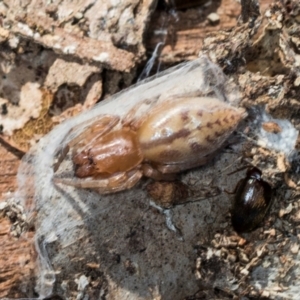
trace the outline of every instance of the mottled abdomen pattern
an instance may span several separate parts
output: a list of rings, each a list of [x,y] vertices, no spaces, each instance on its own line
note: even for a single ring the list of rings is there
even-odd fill
[[[245,110],[241,108],[236,108],[226,103],[215,98],[207,97],[193,97],[189,98],[179,98],[175,100],[169,100],[155,107],[139,129],[137,133],[141,148],[145,159],[152,162],[156,162],[162,164],[173,164],[196,161],[205,156],[216,151],[224,142],[237,126],[239,122],[245,115]]]

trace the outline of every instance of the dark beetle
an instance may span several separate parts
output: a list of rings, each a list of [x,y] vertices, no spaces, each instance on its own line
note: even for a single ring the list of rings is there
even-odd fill
[[[270,185],[261,178],[262,172],[256,168],[252,168],[248,169],[246,177],[238,182],[235,192],[235,196],[234,201],[232,212],[232,224],[235,230],[239,233],[248,232],[257,228],[260,224],[268,212],[270,208],[272,201],[272,190]]]

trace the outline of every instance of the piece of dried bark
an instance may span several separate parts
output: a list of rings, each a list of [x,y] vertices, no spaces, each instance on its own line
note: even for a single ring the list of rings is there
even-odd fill
[[[12,222],[6,217],[0,216],[0,244],[1,242],[0,261],[1,268],[0,277],[0,298],[10,298],[14,299],[32,297],[34,296],[34,285],[35,267],[36,269],[35,260],[36,256],[34,246],[32,240],[34,233],[30,232],[20,238],[12,237],[11,232]]]

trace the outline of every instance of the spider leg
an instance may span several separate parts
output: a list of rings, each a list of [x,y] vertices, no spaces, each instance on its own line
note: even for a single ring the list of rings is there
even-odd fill
[[[54,184],[63,184],[79,188],[87,189],[85,188],[95,189],[98,193],[102,194],[106,194],[120,191],[132,188],[135,184],[139,181],[143,174],[138,168],[135,169],[128,172],[123,172],[119,173],[107,178],[78,179],[76,178],[54,178],[53,180]]]
[[[86,144],[83,142],[86,140],[90,142],[92,142],[102,136],[108,132],[119,122],[120,118],[119,116],[111,115],[104,115],[97,117],[91,124],[90,121],[85,122],[74,127],[71,131],[75,131],[78,129],[76,128],[88,127],[82,132],[68,143],[69,148],[70,147],[79,146]]]
[[[122,173],[126,176],[117,180],[110,181],[108,185],[103,189],[101,187],[97,189],[98,193],[103,194],[105,194],[117,192],[129,189],[136,185],[136,184],[140,179],[143,175],[142,171],[138,169],[136,169],[136,170],[128,172]]]
[[[68,153],[70,148],[67,144],[66,146],[61,149],[56,153],[55,157],[57,157],[53,165],[53,169],[55,173],[59,168],[62,162]]]
[[[158,98],[158,97],[150,100],[146,99],[142,101],[137,104],[132,108],[129,111],[125,116],[122,121],[122,126],[125,127],[129,127],[134,130],[136,131],[145,120],[146,116],[147,118],[147,113],[152,106],[157,102]],[[145,106],[144,111],[141,116],[137,118],[138,112],[143,106]]]
[[[163,173],[157,169],[153,167],[149,164],[144,164],[142,165],[143,173],[146,177],[148,177],[158,181],[173,181],[177,179],[177,174],[174,174],[177,172],[169,173]]]
[[[64,159],[69,152],[70,148],[75,147],[74,151],[80,147],[85,145],[85,141],[91,142],[107,133],[109,131],[118,123],[120,119],[118,116],[110,115],[103,115],[96,117],[92,122],[89,120],[80,124],[69,130],[65,137],[67,137],[74,132],[80,128],[87,128],[63,147],[59,149],[55,155],[56,159],[53,165],[54,172],[56,172]]]
[[[222,148],[217,150],[205,156],[197,158],[196,160],[181,163],[173,164],[158,164],[156,168],[157,170],[158,171],[164,174],[175,173],[176,173],[187,170],[197,167],[201,166],[212,160],[217,154],[221,152]]]

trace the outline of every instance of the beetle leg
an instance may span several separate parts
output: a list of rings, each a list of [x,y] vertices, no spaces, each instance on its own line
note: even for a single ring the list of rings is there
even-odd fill
[[[122,172],[107,178],[80,179],[72,178],[54,178],[53,180],[55,184],[62,184],[72,186],[77,188],[81,188],[86,189],[88,188],[97,190],[100,194],[105,194],[109,193],[116,192],[132,188],[140,179],[142,177],[142,173],[139,169],[135,169],[128,172]]]
[[[226,192],[228,194],[236,194],[237,191],[240,186],[244,180],[245,179],[243,179],[239,180],[239,181],[236,185],[233,191],[231,192],[225,189],[224,188],[224,192]]]

